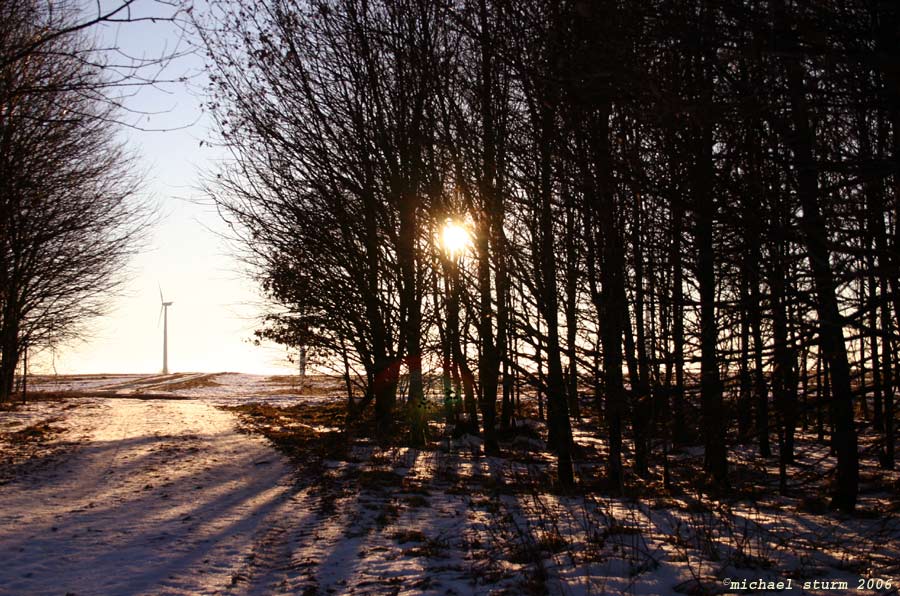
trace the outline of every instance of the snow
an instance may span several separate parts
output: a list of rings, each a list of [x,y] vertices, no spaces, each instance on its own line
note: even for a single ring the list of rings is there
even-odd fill
[[[829,587],[803,587],[803,581],[847,580],[853,590],[861,577],[899,580],[900,524],[896,516],[898,473],[878,470],[870,457],[862,457],[860,514],[847,517],[814,508],[823,490],[822,471],[833,465],[833,457],[809,435],[797,433],[797,461],[789,477],[790,496],[779,496],[770,482],[778,477],[775,459],[761,460],[750,447],[733,448],[730,460],[760,482],[757,491],[722,500],[690,490],[611,498],[598,491],[559,496],[549,484],[553,461],[542,440],[518,434],[501,444],[506,457],[484,457],[481,439],[471,436],[437,441],[430,449],[380,448],[360,438],[344,459],[328,459],[315,466],[290,461],[258,434],[249,433],[236,413],[218,406],[255,402],[286,406],[346,399],[340,381],[321,376],[305,379],[224,373],[163,375],[120,375],[37,379],[30,387],[51,392],[73,391],[66,399],[42,399],[0,414],[0,582],[0,594],[384,594],[660,594],[729,592],[724,580],[794,581],[793,594],[835,594]],[[604,442],[585,425],[575,425],[575,442],[592,459],[576,461],[576,472],[583,485],[600,475]],[[690,447],[672,455],[675,478],[690,488],[690,474],[703,452]],[[48,432],[44,440],[12,444],[14,434],[37,426]],[[877,438],[864,434],[863,448]],[[529,423],[532,434],[543,426]]]
[[[57,377],[49,376],[37,376],[29,379],[29,388],[39,392],[77,392],[106,396],[138,396],[188,398],[201,400],[211,405],[237,405],[243,403],[257,402],[278,406],[293,405],[299,403],[319,403],[347,398],[341,380],[323,376],[310,376],[302,380],[297,377],[257,375],[225,372],[221,373],[179,373],[167,375],[93,375]]]
[[[66,426],[84,433],[72,455],[52,466],[22,474],[0,489],[0,594],[74,593],[80,595],[157,593],[182,594],[210,593],[230,583],[253,548],[255,535],[268,527],[292,489],[288,463],[262,440],[239,433],[232,415],[197,401],[91,400],[72,408]],[[29,409],[38,416],[40,405]]]
[[[30,388],[42,391],[80,391],[106,388],[144,379],[145,375],[68,375],[63,377],[49,376],[29,376]]]

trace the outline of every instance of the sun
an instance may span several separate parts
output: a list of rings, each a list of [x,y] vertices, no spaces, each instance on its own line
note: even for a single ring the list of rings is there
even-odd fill
[[[442,247],[448,253],[451,258],[461,255],[466,250],[470,243],[471,239],[468,231],[464,226],[457,222],[448,219],[443,228],[441,235]]]

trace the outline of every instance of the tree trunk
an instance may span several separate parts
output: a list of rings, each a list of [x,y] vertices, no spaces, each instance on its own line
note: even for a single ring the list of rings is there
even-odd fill
[[[649,473],[649,438],[648,433],[650,408],[649,399],[649,365],[647,353],[644,314],[645,303],[644,294],[644,262],[641,214],[643,209],[640,194],[637,194],[634,212],[632,242],[634,253],[634,271],[635,283],[634,296],[635,304],[634,308],[635,334],[632,336],[630,320],[626,310],[625,321],[626,354],[628,358],[628,365],[632,398],[631,403],[632,424],[635,455],[634,462],[635,473],[641,477],[647,477]],[[627,304],[625,289],[623,284],[621,301]]]
[[[0,369],[0,403],[10,401],[14,390],[15,372],[18,363],[19,353],[19,339],[18,316],[14,314],[13,301],[8,297],[0,331]]]
[[[565,200],[566,206],[566,219],[565,226],[566,230],[564,238],[566,259],[565,274],[565,294],[566,348],[568,355],[568,369],[566,373],[567,385],[567,394],[570,413],[575,419],[580,419],[580,409],[578,397],[578,377],[576,352],[577,330],[578,271],[577,264],[578,255],[577,250],[577,228],[575,218],[575,208],[572,195],[568,194]]]
[[[492,36],[486,0],[479,0],[479,73],[477,89],[481,111],[482,135],[482,156],[479,182],[483,211],[478,219],[480,224],[475,243],[478,256],[479,316],[478,326],[480,342],[479,375],[479,403],[482,416],[486,454],[497,455],[499,451],[496,435],[496,408],[500,361],[505,350],[505,325],[497,318],[496,344],[493,327],[495,322],[491,278],[491,248],[498,267],[496,282],[498,314],[505,309],[504,293],[506,280],[501,278],[501,269],[505,262],[504,245],[502,241],[503,207],[497,183],[497,134],[494,115],[493,78],[494,61]]]
[[[561,489],[568,490],[575,486],[571,454],[572,434],[566,397],[566,389],[562,369],[558,327],[557,272],[552,214],[551,163],[551,138],[555,129],[551,110],[546,106],[541,109],[540,184],[540,206],[539,219],[540,235],[541,297],[539,301],[543,317],[547,326],[547,343],[546,347],[548,374],[547,381],[548,403],[548,431],[557,454],[558,481]]]
[[[499,360],[494,341],[492,297],[489,242],[489,225],[485,219],[477,232],[475,241],[478,263],[479,305],[479,321],[478,325],[480,345],[479,356],[479,408],[481,412],[485,443],[485,452],[489,455],[499,455],[499,448],[496,437],[496,405],[499,371]]]
[[[710,123],[701,122],[697,129],[695,163],[692,174],[695,212],[694,240],[697,252],[697,265],[700,305],[701,389],[701,425],[705,449],[704,468],[718,486],[727,485],[727,453],[725,439],[726,420],[724,414],[721,382],[719,376],[716,348],[718,337],[715,298],[714,230],[713,225],[715,206],[710,185],[715,176],[712,159],[712,132]]]
[[[788,83],[793,130],[789,140],[793,152],[802,214],[800,226],[814,280],[816,309],[820,323],[820,344],[824,357],[828,363],[832,388],[832,408],[834,419],[834,445],[837,455],[837,477],[831,506],[846,512],[854,511],[858,490],[858,451],[853,409],[853,398],[847,352],[836,294],[836,286],[831,264],[826,226],[819,204],[818,170],[814,155],[815,137],[811,127],[804,80],[804,68],[797,58],[797,44],[792,44],[784,58]],[[787,26],[783,3],[777,5],[778,27],[785,39],[790,40],[793,35]]]
[[[400,310],[403,315],[402,324],[406,340],[405,357],[409,378],[408,397],[407,404],[410,415],[410,445],[421,446],[425,444],[427,422],[425,418],[426,406],[423,389],[421,353],[422,316],[421,311],[421,299],[417,282],[417,263],[418,215],[419,199],[412,192],[401,198],[398,257],[402,282],[400,292]]]
[[[609,117],[612,106],[608,103],[601,103],[591,127],[591,151],[597,175],[596,198],[591,207],[597,211],[593,214],[599,232],[602,254],[600,272],[601,288],[600,337],[602,346],[603,376],[603,387],[606,400],[605,414],[609,435],[609,457],[607,465],[607,477],[610,490],[622,492],[624,485],[624,472],[622,458],[622,425],[625,417],[627,404],[623,375],[623,338],[627,308],[625,301],[624,256],[612,184],[612,168],[609,144]]]
[[[680,201],[676,199],[673,206],[673,231],[671,256],[673,275],[672,289],[673,355],[675,374],[675,382],[672,392],[672,442],[677,445],[683,445],[687,443],[689,438],[685,414],[685,377],[684,373],[685,353],[683,267],[683,251],[682,246],[684,211]]]
[[[749,260],[749,247],[745,247],[746,253],[741,262],[740,283],[740,332],[739,389],[737,409],[738,431],[738,436],[741,443],[747,443],[751,436],[752,414],[752,381],[749,368],[750,362],[750,329],[749,312],[751,308],[748,275],[748,269],[756,265]]]

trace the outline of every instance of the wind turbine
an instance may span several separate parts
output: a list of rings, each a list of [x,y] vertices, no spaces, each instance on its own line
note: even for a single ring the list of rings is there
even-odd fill
[[[160,285],[159,290],[161,303],[160,316],[163,320],[164,333],[163,338],[163,363],[162,374],[166,375],[168,374],[167,357],[167,308],[173,304],[171,301],[167,302],[164,299]],[[158,319],[158,326],[159,324],[159,317]]]

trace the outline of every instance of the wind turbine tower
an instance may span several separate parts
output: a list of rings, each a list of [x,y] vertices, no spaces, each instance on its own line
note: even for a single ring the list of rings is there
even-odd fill
[[[161,304],[160,315],[163,320],[163,326],[164,330],[163,339],[163,361],[162,374],[166,375],[169,374],[167,362],[167,308],[173,304],[172,300],[168,302],[164,300],[162,291],[160,286],[160,294]]]

